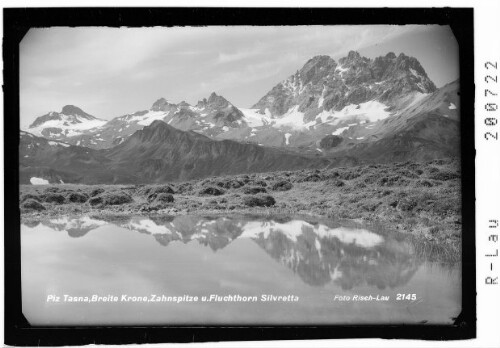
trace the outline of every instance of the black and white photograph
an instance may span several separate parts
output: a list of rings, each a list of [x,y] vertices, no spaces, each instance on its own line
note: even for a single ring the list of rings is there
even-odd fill
[[[456,326],[463,311],[463,211],[463,124],[459,45],[452,26],[444,24],[315,24],[303,25],[113,26],[33,26],[19,42],[19,134],[18,159],[20,234],[20,274],[22,314],[31,327],[66,327],[357,326],[361,325]]]

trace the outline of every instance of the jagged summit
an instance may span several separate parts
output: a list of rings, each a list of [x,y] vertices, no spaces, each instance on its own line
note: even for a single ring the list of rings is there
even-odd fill
[[[276,85],[252,108],[238,108],[223,96],[214,91],[192,106],[184,100],[175,104],[163,97],[156,100],[149,109],[119,116],[109,121],[99,120],[74,105],[65,105],[61,112],[52,112],[37,119],[27,131],[54,140],[61,140],[68,144],[96,149],[106,149],[137,145],[139,135],[147,140],[139,140],[146,147],[152,135],[176,147],[182,137],[196,139],[233,140],[258,146],[285,147],[289,150],[317,157],[346,152],[351,153],[365,145],[367,150],[374,142],[385,139],[386,143],[380,145],[383,152],[392,146],[401,146],[385,138],[416,126],[412,134],[418,131],[418,119],[430,115],[438,116],[433,125],[448,143],[453,143],[453,128],[459,118],[460,103],[458,82],[437,90],[417,58],[398,52],[389,52],[373,59],[363,57],[358,51],[350,51],[338,61],[327,55],[316,55],[306,61],[295,73]],[[440,144],[433,133],[418,136]],[[402,148],[409,153],[418,153],[409,148]],[[151,153],[153,160],[159,153]],[[443,151],[434,149],[438,154]]]
[[[222,96],[221,95],[217,95],[215,92],[212,92],[209,97],[207,101],[208,105],[215,108],[224,108],[228,106],[229,106],[230,103]]]
[[[369,59],[368,58],[362,57],[359,52],[351,50],[346,57],[341,58],[339,61],[339,62],[346,61],[357,61],[365,59]]]
[[[386,54],[385,58],[390,59],[395,59],[396,57],[395,53],[394,52],[390,52]]]
[[[346,56],[339,59],[338,63],[330,57],[324,55],[316,56],[306,62],[301,69],[277,85],[252,107],[258,109],[263,114],[267,111],[275,117],[279,117],[295,108],[299,111],[305,113],[307,120],[324,111],[339,111],[351,104],[355,105],[375,100],[391,106],[395,100],[410,93],[416,92],[425,94],[434,92],[437,88],[429,78],[418,60],[403,53],[396,57],[395,53],[390,52],[383,56],[372,59],[361,56],[357,51],[350,51]]]
[[[151,108],[152,111],[166,111],[168,110],[176,107],[176,104],[172,103],[171,103],[166,99],[162,97],[163,98],[161,98],[154,102]]]

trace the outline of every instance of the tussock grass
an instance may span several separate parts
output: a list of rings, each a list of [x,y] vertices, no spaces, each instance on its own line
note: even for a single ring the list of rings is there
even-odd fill
[[[425,244],[418,250],[435,253],[453,253],[460,247],[461,233],[461,192],[459,162],[453,158],[420,163],[409,162],[390,164],[367,165],[355,167],[275,172],[216,177],[158,185],[74,185],[70,184],[42,186],[21,185],[20,203],[29,199],[39,202],[45,210],[28,209],[21,204],[22,216],[53,215],[73,213],[118,214],[139,214],[145,212],[161,215],[196,214],[297,214],[321,216],[337,219],[355,219],[365,222],[378,222],[386,224],[392,229],[409,234],[427,242],[446,246],[446,251],[441,251],[436,247],[429,251],[429,244]],[[275,201],[271,206],[263,207],[258,204],[248,204],[256,194],[266,194]],[[109,196],[128,197],[118,204],[104,203]],[[172,195],[173,200],[165,197],[159,203],[156,198],[159,194]],[[93,205],[93,198],[99,202]],[[156,195],[154,200],[150,195]],[[73,199],[67,197],[80,197]]]

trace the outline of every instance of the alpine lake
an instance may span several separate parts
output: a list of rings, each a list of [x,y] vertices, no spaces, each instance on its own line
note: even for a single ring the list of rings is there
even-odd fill
[[[21,227],[22,283],[23,313],[31,324],[40,326],[149,325],[169,326],[196,325],[313,325],[345,324],[451,324],[461,311],[461,263],[440,260],[438,248],[377,226],[366,226],[353,222],[341,222],[301,216],[189,216],[87,216],[63,216],[23,221]]]

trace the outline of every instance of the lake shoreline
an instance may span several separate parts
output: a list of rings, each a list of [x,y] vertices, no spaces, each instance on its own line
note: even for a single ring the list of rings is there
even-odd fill
[[[459,167],[459,161],[447,159],[418,163],[409,162],[316,170],[304,170],[215,177],[167,184],[149,185],[83,185],[75,184],[53,185],[20,185],[21,218],[25,219],[66,215],[88,214],[97,216],[116,215],[217,215],[250,214],[266,216],[275,215],[300,215],[341,220],[351,220],[363,223],[382,223],[397,231],[430,241],[459,247],[461,240],[461,193]]]

